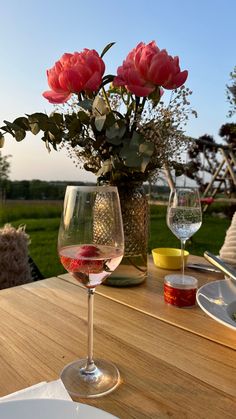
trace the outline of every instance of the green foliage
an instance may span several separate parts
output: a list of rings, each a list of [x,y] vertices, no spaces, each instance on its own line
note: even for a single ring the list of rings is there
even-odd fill
[[[231,84],[226,86],[227,101],[229,102],[230,106],[229,112],[228,113],[228,117],[232,117],[236,112],[236,66],[235,66],[233,71],[230,74],[230,82]]]
[[[189,103],[187,99],[192,92],[183,86],[173,93],[168,105],[164,105],[160,100],[161,96],[159,86],[150,97],[140,98],[128,92],[124,87],[120,88],[111,86],[105,91],[105,86],[113,81],[114,75],[105,75],[98,92],[89,95],[85,92],[74,95],[67,104],[55,109],[50,115],[38,112],[17,118],[12,122],[4,121],[5,125],[0,128],[0,143],[4,142],[4,134],[9,134],[14,137],[16,141],[22,141],[29,132],[35,135],[40,135],[48,151],[52,148],[56,150],[66,147],[73,159],[82,164],[84,169],[92,172],[98,176],[98,181],[114,182],[114,180],[131,179],[142,182],[154,177],[164,165],[173,167],[174,162],[183,151],[186,146],[187,142],[183,129],[184,123],[188,118],[188,113],[196,114],[191,109],[187,110]],[[106,53],[114,43],[110,43],[101,54]]]

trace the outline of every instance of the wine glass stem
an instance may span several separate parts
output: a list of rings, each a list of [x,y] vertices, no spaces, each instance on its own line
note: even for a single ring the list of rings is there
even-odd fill
[[[182,267],[182,280],[184,280],[185,266],[185,262],[184,255],[186,240],[181,240],[181,251]]]
[[[91,372],[96,368],[93,359],[93,308],[94,298],[95,288],[89,288],[88,291],[88,350],[87,359],[86,372]]]

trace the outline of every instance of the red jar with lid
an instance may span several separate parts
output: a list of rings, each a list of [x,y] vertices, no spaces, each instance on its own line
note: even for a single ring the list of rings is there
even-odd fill
[[[196,278],[190,276],[186,276],[182,278],[178,275],[167,275],[164,280],[164,299],[166,303],[173,305],[177,307],[193,307],[196,303],[196,293],[198,285],[198,282]]]

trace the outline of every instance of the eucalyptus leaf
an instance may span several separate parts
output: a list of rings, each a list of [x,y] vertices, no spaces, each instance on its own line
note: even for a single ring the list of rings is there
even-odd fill
[[[116,121],[115,124],[114,124],[106,129],[106,135],[109,140],[111,140],[116,137],[120,138],[121,139],[125,133],[126,129],[126,126],[124,122],[120,120],[118,121]]]
[[[45,131],[47,130],[48,126],[48,121],[49,119],[47,115],[42,113],[33,113],[35,114],[28,115],[28,119],[31,132],[36,135],[40,130]]]
[[[54,142],[55,140],[55,136],[50,132],[48,132],[48,136],[50,140],[50,142]]]
[[[33,134],[36,135],[39,133],[40,129],[39,125],[36,121],[35,123],[30,123],[30,129]]]
[[[120,120],[118,121],[119,129],[119,135],[121,139],[124,135],[126,131],[126,125],[124,121]]]
[[[116,121],[115,117],[114,116],[113,112],[109,112],[106,116],[106,119],[105,124],[106,128],[108,128],[112,126]]]
[[[91,111],[92,109],[93,101],[90,99],[85,99],[83,100],[78,102],[78,105],[82,108],[86,110]]]
[[[141,168],[141,171],[144,173],[148,164],[150,161],[150,157],[146,157],[148,156],[142,158]]]
[[[82,127],[81,124],[80,120],[76,118],[72,119],[74,120],[71,120],[67,127],[69,131],[70,135],[71,137],[72,135],[72,137],[81,132]]]
[[[42,138],[43,141],[45,141],[45,145],[49,153],[51,152],[50,144],[49,143],[47,139],[47,137],[46,139],[44,135]]]
[[[4,145],[5,140],[4,136],[0,133],[0,147],[1,149]]]
[[[110,112],[109,111],[109,110],[104,99],[101,97],[97,95],[94,100],[93,102],[92,111],[93,109],[93,114],[97,116],[105,115]]]
[[[5,121],[4,122],[6,125],[6,127],[3,127],[7,132],[12,133],[12,131],[16,131],[20,129],[20,127],[15,123],[14,122],[12,123],[8,121],[3,120]]]
[[[62,125],[64,121],[63,120],[63,115],[59,113],[54,113],[50,115],[49,120],[52,121],[58,126]]]
[[[130,141],[130,148],[139,149],[140,145],[143,141],[143,136],[140,134],[136,132],[134,132]]]
[[[121,144],[122,143],[122,139],[118,137],[114,137],[110,138],[106,138],[107,142],[113,145],[116,145],[117,146]]]
[[[140,143],[139,152],[142,154],[146,156],[152,156],[154,151],[154,144],[150,142],[145,142],[141,144]]]
[[[131,151],[127,152],[126,152],[125,156],[123,156],[125,163],[126,166],[131,168],[140,169],[141,167],[142,161],[143,161],[142,157],[136,154],[136,155]]]
[[[86,125],[88,125],[90,121],[90,117],[89,117],[88,113],[87,113],[83,111],[79,111],[77,115],[78,115],[78,117],[81,122],[82,123]]]
[[[15,137],[16,141],[20,142],[21,141],[25,138],[26,134],[25,130],[21,129],[20,129],[16,131],[15,132]]]
[[[128,154],[130,153],[130,149],[129,149],[128,145],[125,144],[122,148],[119,153],[119,155],[122,159],[126,159]]]
[[[100,115],[102,116],[97,116],[95,119],[95,126],[96,128],[99,132],[102,131],[103,128],[106,120],[106,115]]]
[[[13,123],[17,125],[19,127],[25,130],[29,130],[29,123],[27,118],[25,117],[20,117],[16,119],[15,119]]]

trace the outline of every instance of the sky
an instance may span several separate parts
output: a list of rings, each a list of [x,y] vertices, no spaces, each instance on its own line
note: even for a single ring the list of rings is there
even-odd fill
[[[236,27],[235,23],[236,9],[236,0],[170,0],[166,1],[152,0],[121,0],[115,2],[104,0],[77,1],[51,0],[0,0],[1,10],[0,41],[1,74],[0,81],[0,126],[4,125],[3,120],[13,121],[16,117],[36,112],[51,112],[54,108],[42,96],[42,92],[48,89],[46,71],[66,52],[81,51],[85,48],[95,49],[100,53],[108,42],[117,42],[105,56],[106,74],[114,73],[130,51],[141,41],[148,43],[154,39],[160,49],[166,49],[171,56],[179,55],[181,70],[188,69],[189,75],[186,84],[193,92],[190,105],[198,112],[198,119],[191,118],[186,128],[186,134],[196,138],[206,133],[213,136],[220,143],[218,132],[222,124],[234,121],[226,117],[230,106],[226,99],[226,86],[230,81],[229,75],[236,64]],[[75,166],[65,151],[48,153],[39,136],[28,135],[22,142],[18,143],[10,136],[6,136],[2,154],[11,156],[9,160],[11,167],[10,180],[36,179],[47,180],[95,181],[95,176]]]

